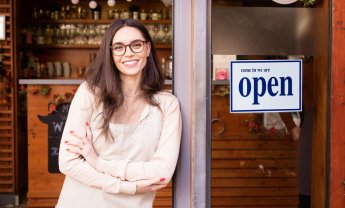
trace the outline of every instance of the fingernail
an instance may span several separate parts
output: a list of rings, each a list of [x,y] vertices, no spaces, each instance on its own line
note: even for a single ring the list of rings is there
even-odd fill
[[[86,122],[86,126],[89,126],[89,124],[90,123]]]
[[[166,179],[164,178],[160,178],[160,181],[164,181]]]
[[[75,131],[71,131],[69,132],[73,134],[74,132]]]
[[[65,141],[65,143],[68,143],[68,141]]]

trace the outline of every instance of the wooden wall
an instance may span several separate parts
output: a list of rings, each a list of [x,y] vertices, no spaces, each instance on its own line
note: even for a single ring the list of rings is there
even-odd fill
[[[14,121],[15,115],[14,98],[15,86],[12,84],[15,83],[13,61],[13,45],[14,29],[12,9],[12,0],[0,0],[0,15],[5,15],[5,32],[6,40],[0,40],[0,48],[2,47],[4,49],[3,60],[3,67],[5,68],[7,75],[5,76],[9,79],[11,88],[9,93],[6,94],[6,103],[2,102],[0,104],[0,193],[15,193],[15,165],[16,167],[15,158],[15,144],[16,140],[15,138]]]
[[[39,94],[31,94],[32,91],[40,87],[41,86],[29,85],[27,97],[28,99],[28,113],[27,117],[28,121],[28,182],[27,207],[41,207],[51,208],[55,206],[64,180],[64,175],[59,173],[48,173],[48,126],[40,121],[36,115],[41,115],[43,116],[48,115],[48,103],[53,100],[53,95],[68,92],[72,92],[72,90],[77,88],[77,86],[67,85],[48,86],[52,88],[52,90],[47,97]],[[154,207],[172,207],[172,189],[170,184],[168,187],[158,192],[154,203]]]
[[[212,98],[212,118],[219,118],[225,123],[225,132],[221,135],[213,135],[212,140],[212,207],[233,207],[240,208],[244,207],[271,208],[275,207],[278,208],[297,207],[297,174],[296,170],[297,160],[297,142],[278,137],[271,137],[261,138],[256,134],[250,132],[243,122],[248,118],[248,114],[231,114],[228,112],[229,108],[229,100],[227,96],[222,97],[215,94]],[[221,130],[220,124],[215,122],[212,127],[215,133]]]

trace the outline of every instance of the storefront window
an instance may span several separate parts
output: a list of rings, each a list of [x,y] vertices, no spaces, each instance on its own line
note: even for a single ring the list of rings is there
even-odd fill
[[[298,2],[288,5],[283,5],[270,1],[221,1],[212,1],[211,32],[212,55],[211,118],[210,122],[212,147],[211,154],[211,207],[297,207],[302,203],[310,203],[313,190],[312,180],[324,180],[320,175],[312,174],[312,170],[320,168],[323,164],[315,162],[316,149],[316,126],[313,115],[317,101],[315,91],[319,81],[319,74],[327,72],[328,68],[322,68],[318,64],[327,62],[328,52],[327,46],[328,42],[328,14],[320,3],[311,7],[304,7],[303,2]],[[302,103],[303,108],[301,112],[230,113],[230,101],[229,69],[231,60],[290,60],[301,59],[303,68]],[[325,148],[320,153],[325,157]],[[314,198],[312,203],[318,203]]]

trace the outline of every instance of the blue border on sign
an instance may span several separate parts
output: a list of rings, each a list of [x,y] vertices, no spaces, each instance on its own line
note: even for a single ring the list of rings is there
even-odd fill
[[[302,111],[302,60],[232,60],[234,61],[230,61],[230,74],[229,79],[230,83],[230,97],[229,95],[230,103],[230,113],[237,113],[256,112],[291,112]],[[233,101],[232,97],[233,93],[232,82],[233,68],[233,64],[238,63],[263,63],[276,62],[298,62],[299,64],[299,71],[300,75],[299,86],[300,95],[299,104],[299,108],[283,109],[277,109],[249,110],[233,110]]]

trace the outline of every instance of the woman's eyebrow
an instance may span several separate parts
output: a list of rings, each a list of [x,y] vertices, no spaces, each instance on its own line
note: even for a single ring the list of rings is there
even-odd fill
[[[135,41],[144,41],[141,39],[135,39],[130,42],[127,44],[133,43]],[[126,44],[123,42],[114,42],[113,45],[116,44]]]

